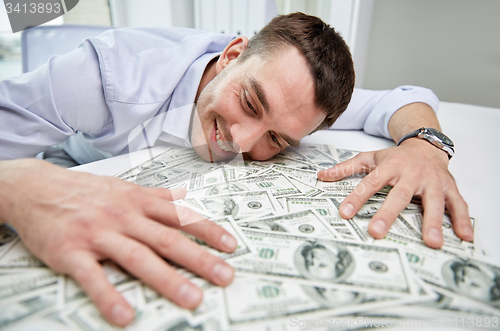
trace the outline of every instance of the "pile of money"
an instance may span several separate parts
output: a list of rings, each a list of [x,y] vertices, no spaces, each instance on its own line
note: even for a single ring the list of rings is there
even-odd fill
[[[500,267],[485,262],[484,253],[472,242],[465,242],[455,235],[449,215],[443,214],[444,246],[438,250],[427,247],[422,240],[423,207],[416,197],[398,217],[384,239],[376,240],[368,233],[369,221],[383,203],[391,188],[387,187],[373,196],[352,219],[342,219],[338,211],[340,204],[362,179],[363,173],[335,182],[318,181],[317,173],[355,156],[358,152],[317,144],[302,144],[297,148],[288,148],[266,162],[249,161],[239,157],[225,162],[209,163],[199,158],[194,151],[171,147],[161,154],[116,176],[122,179],[148,187],[187,188],[187,197],[174,203],[193,210],[221,226],[236,238],[239,247],[230,254],[217,251],[195,237],[185,234],[213,254],[225,259],[236,271],[234,281],[225,288],[219,287],[180,267],[176,267],[179,273],[204,290],[203,303],[193,311],[181,309],[110,261],[102,262],[108,278],[136,311],[136,320],[126,329],[159,331],[188,330],[352,330],[380,327],[442,327],[500,329]],[[4,224],[0,229],[0,329],[6,328],[65,330],[116,330],[114,326],[107,323],[76,282],[67,276],[54,273],[26,249],[13,228]]]

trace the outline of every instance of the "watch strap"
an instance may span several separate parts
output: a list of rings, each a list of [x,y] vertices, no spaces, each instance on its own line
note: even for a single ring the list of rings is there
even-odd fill
[[[448,154],[448,158],[450,159],[454,156],[455,152],[453,148],[453,142],[451,146],[443,142],[440,138],[436,136],[430,131],[426,127],[422,127],[418,129],[407,134],[401,138],[397,145],[398,146],[406,140],[414,137],[418,137],[426,140],[433,145],[438,148],[444,151]],[[437,131],[441,134],[443,134],[434,128],[433,130]],[[445,138],[449,139],[448,137]]]

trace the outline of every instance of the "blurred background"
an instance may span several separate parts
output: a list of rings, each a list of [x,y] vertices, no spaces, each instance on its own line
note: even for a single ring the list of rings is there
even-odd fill
[[[318,16],[336,28],[342,35],[350,47],[356,66],[356,86],[369,89],[388,89],[407,84],[429,87],[444,101],[456,102],[500,108],[500,1],[495,0],[263,0],[80,0],[77,6],[63,16],[45,25],[81,24],[119,27],[140,26],[154,26],[159,27],[178,26],[205,29],[218,32],[251,37],[275,15],[299,11]],[[0,80],[22,73],[22,67],[20,33],[12,34],[4,5],[0,5]]]

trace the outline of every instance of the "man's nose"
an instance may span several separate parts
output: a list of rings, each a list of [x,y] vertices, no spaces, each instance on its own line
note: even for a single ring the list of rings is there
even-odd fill
[[[230,131],[234,143],[240,148],[240,152],[242,153],[251,151],[252,149],[262,137],[266,130],[263,126],[259,125],[241,124],[235,124],[231,126]]]

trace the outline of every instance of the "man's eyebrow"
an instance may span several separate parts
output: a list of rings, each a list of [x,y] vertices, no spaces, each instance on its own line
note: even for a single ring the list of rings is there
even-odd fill
[[[250,77],[250,83],[256,94],[266,113],[270,113],[269,105],[266,98],[264,90],[259,82],[252,77]]]
[[[295,147],[299,147],[300,143],[301,142],[290,137],[285,134],[282,134],[278,133],[290,146]]]
[[[270,110],[264,90],[261,84],[253,77],[249,77],[250,83],[256,94],[266,113],[270,113],[271,110]],[[285,134],[281,134],[279,133],[283,140],[285,140],[289,145],[293,147],[297,147],[300,145],[300,141],[294,139]]]

